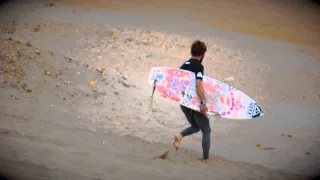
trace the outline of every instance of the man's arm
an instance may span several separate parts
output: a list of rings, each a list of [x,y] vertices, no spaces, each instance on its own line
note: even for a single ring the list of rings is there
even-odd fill
[[[204,90],[202,82],[203,78],[204,70],[203,66],[198,66],[196,69],[195,74],[196,72],[195,76],[196,74],[196,86],[197,94],[201,102],[204,100],[205,100]]]
[[[205,100],[204,90],[202,82],[202,80],[198,79],[196,81],[196,86],[197,94],[201,102],[204,100]]]
[[[200,111],[203,115],[204,114],[208,111],[205,101],[204,103],[205,97],[204,90],[202,81],[203,79],[203,67],[202,65],[198,67],[196,71],[196,86],[197,94],[200,100],[201,105],[200,107]]]

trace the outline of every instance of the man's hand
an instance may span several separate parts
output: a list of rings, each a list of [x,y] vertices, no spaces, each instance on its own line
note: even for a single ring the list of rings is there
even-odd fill
[[[205,114],[208,110],[207,106],[205,105],[207,104],[204,104],[200,106],[200,112],[203,114]]]

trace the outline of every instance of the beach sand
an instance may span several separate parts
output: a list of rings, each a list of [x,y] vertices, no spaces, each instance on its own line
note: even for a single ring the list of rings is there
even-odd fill
[[[320,94],[318,40],[319,34],[316,16],[319,10],[310,4],[298,5],[309,9],[308,13],[298,8],[295,0],[283,14],[283,7],[266,6],[258,1],[221,1],[209,6],[202,1],[195,5],[188,1],[181,5],[182,1],[161,5],[154,1],[93,1],[89,4],[84,1],[68,0],[52,1],[16,1],[4,2],[0,7],[1,30],[0,53],[0,102],[0,140],[2,145],[0,156],[0,173],[16,179],[284,179],[307,179],[319,173],[320,157],[319,110]],[[188,126],[177,104],[156,95],[154,101],[155,116],[163,123],[157,122],[152,115],[150,107],[151,86],[147,84],[148,71],[154,66],[177,67],[189,57],[189,45],[197,38],[204,40],[208,45],[208,52],[204,62],[206,75],[222,80],[229,77],[236,78],[231,84],[256,100],[266,112],[265,116],[249,121],[228,120],[211,117],[212,135],[211,156],[214,161],[210,164],[201,164],[201,133],[183,139],[179,152],[171,151],[167,159],[152,159],[171,148],[173,135]],[[301,20],[294,20],[296,16],[309,19],[302,27]],[[256,23],[262,21],[266,24],[259,29]],[[293,30],[287,30],[289,21]],[[186,13],[195,10],[200,13]],[[239,24],[239,19],[247,19]],[[227,12],[221,7],[227,7]],[[293,16],[292,10],[297,10]]]
[[[288,0],[278,1],[274,0],[270,1],[254,0],[234,0],[216,1],[200,0],[196,2],[189,0],[179,0],[175,1],[165,0],[161,1],[151,0],[124,0],[116,1],[106,0],[102,1],[96,0],[89,1],[81,0],[61,0],[57,1],[88,8],[101,8],[115,10],[122,10],[134,12],[140,11],[160,15],[172,14],[173,15],[180,13],[188,14],[187,18],[196,25],[199,24],[212,27],[226,29],[236,32],[266,37],[289,42],[301,45],[320,47],[320,18],[320,5],[313,1]]]

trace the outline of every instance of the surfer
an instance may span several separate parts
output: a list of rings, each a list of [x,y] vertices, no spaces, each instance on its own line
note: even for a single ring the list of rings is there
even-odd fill
[[[182,111],[185,115],[191,126],[185,129],[179,133],[175,135],[174,140],[174,147],[178,150],[180,142],[183,137],[202,131],[202,138],[203,158],[203,162],[209,162],[210,138],[211,129],[210,127],[209,120],[205,114],[208,110],[206,105],[206,101],[203,88],[202,81],[204,73],[204,68],[202,64],[207,48],[204,42],[197,40],[192,43],[191,48],[191,58],[184,63],[180,68],[181,69],[190,71],[195,73],[196,77],[196,88],[198,97],[200,101],[200,112],[193,110],[182,105],[180,105]]]

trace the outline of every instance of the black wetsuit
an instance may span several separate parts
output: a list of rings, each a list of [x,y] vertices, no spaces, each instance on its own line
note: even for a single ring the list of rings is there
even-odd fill
[[[201,130],[203,135],[202,138],[203,158],[204,159],[208,159],[209,157],[210,143],[210,136],[211,130],[209,122],[209,119],[203,114],[197,111],[195,111],[182,105],[180,105],[181,108],[186,117],[191,125],[191,126],[185,129],[181,132],[182,136],[187,136],[200,131],[198,130]],[[194,59],[190,59],[184,63],[180,68],[181,69],[191,71],[195,73],[196,79],[198,79],[202,80],[204,72],[204,70],[203,66],[198,60]]]

